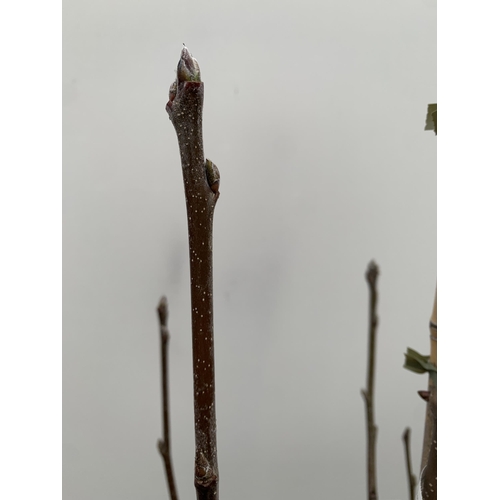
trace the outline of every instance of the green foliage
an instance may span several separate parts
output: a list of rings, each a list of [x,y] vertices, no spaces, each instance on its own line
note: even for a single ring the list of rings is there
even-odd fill
[[[429,373],[430,376],[435,386],[437,386],[437,368],[434,364],[430,362],[430,356],[425,356],[410,348],[407,348],[407,352],[405,354],[405,359],[404,368],[419,374],[425,373]]]

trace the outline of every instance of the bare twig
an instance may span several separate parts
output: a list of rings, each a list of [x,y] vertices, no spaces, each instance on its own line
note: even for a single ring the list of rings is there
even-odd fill
[[[199,66],[186,47],[183,47],[177,69],[177,79],[171,86],[166,110],[178,136],[187,208],[191,283],[192,328],[195,429],[195,484],[198,500],[218,500],[218,473],[216,433],[215,388],[213,324],[212,234],[214,208],[219,195],[219,173],[217,167],[203,156],[202,117],[204,90]]]
[[[427,404],[422,453],[421,470],[422,471],[426,464],[431,446],[433,428],[434,424],[433,419],[432,406],[429,400],[430,395],[431,395],[435,385],[431,377],[429,377],[427,396]],[[435,299],[429,325],[430,337],[430,353],[429,362],[437,367],[437,291],[436,289]]]
[[[422,492],[422,499],[427,500],[437,500],[437,386],[431,377],[429,377],[429,398],[427,403],[426,418],[424,433],[424,440],[422,458],[420,487]],[[437,368],[437,289],[429,325],[430,333],[430,343],[431,345],[430,360]]]
[[[421,474],[420,485],[422,497],[423,500],[437,500],[437,387],[433,387],[428,404],[429,405],[432,418],[432,428],[430,449],[426,458],[424,467]]]
[[[365,276],[368,283],[370,294],[369,317],[369,348],[367,378],[367,390],[361,390],[366,406],[367,442],[367,464],[368,486],[368,500],[378,500],[376,466],[376,446],[377,428],[374,421],[374,389],[375,367],[375,350],[376,332],[378,321],[376,310],[377,302],[377,291],[376,287],[379,270],[374,261],[370,261]]]
[[[430,375],[426,400],[427,404],[423,448],[422,452],[421,473],[420,482],[418,488],[421,490],[422,498],[426,500],[437,500],[437,383],[435,378]],[[430,353],[429,360],[437,369],[437,290],[436,288],[434,303],[429,325],[430,331]],[[429,104],[428,107],[426,121],[427,123],[426,130],[433,129],[437,136],[437,104]]]
[[[164,462],[166,476],[171,500],[178,500],[171,458],[169,414],[168,355],[168,351],[169,333],[167,328],[168,314],[166,297],[162,297],[157,308],[160,326],[161,356],[162,400],[163,412],[163,440],[158,440],[157,446]]]
[[[409,427],[405,429],[402,438],[403,438],[405,453],[406,465],[407,475],[409,490],[409,496],[410,500],[415,500],[415,489],[417,480],[412,470],[411,454],[410,445],[410,437],[411,431]]]

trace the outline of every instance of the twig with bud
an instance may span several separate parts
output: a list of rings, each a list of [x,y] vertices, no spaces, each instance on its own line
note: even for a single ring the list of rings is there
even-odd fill
[[[374,393],[376,338],[376,332],[378,323],[377,310],[377,301],[378,297],[377,288],[377,281],[379,273],[378,267],[374,261],[370,261],[365,275],[368,285],[370,294],[369,315],[369,350],[368,357],[367,386],[366,390],[362,390],[362,394],[365,402],[366,408],[367,442],[367,450],[368,500],[378,500],[376,465],[376,450],[377,426],[375,425],[374,410]]]
[[[415,489],[417,482],[416,476],[413,474],[411,458],[410,441],[411,430],[408,426],[404,432],[402,438],[404,443],[405,459],[409,492],[409,500],[415,500]]]
[[[204,157],[202,130],[202,119],[204,88],[198,63],[184,45],[177,68],[177,78],[170,88],[166,110],[173,124],[178,137],[187,209],[191,286],[193,364],[195,435],[195,484],[198,500],[217,500],[219,477],[217,458],[216,430],[213,309],[212,238],[214,209],[219,196],[220,175],[216,166]]]
[[[162,401],[163,439],[158,441],[157,445],[159,452],[163,458],[168,487],[171,500],[177,500],[178,498],[175,482],[171,457],[169,416],[169,396],[168,373],[168,344],[170,336],[167,327],[168,314],[166,297],[162,297],[157,308],[160,326],[161,358]]]

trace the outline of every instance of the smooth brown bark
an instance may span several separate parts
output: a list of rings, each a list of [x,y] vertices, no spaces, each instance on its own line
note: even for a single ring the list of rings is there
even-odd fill
[[[203,149],[202,124],[202,116],[204,93],[204,85],[201,81],[198,63],[184,46],[177,70],[177,79],[171,87],[166,109],[177,133],[181,159],[187,208],[191,288],[194,401],[195,433],[195,484],[198,500],[216,500],[218,496],[218,475],[216,432],[214,350],[212,255],[212,240],[213,214],[218,195],[218,178],[214,179],[213,175],[218,175],[218,170],[208,172]]]

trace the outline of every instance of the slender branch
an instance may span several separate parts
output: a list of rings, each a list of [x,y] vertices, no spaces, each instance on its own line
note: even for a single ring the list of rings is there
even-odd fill
[[[437,500],[437,387],[434,387],[431,392],[430,398],[428,403],[432,417],[432,424],[431,443],[429,451],[425,461],[425,465],[422,471],[419,488],[421,488],[422,500]]]
[[[429,399],[434,387],[434,383],[431,377],[429,377],[428,386],[428,391],[422,391],[427,397],[427,404],[425,421],[424,436],[422,451],[421,468],[421,472],[426,464],[431,447],[433,427],[434,426],[433,419],[432,408]],[[437,290],[436,290],[434,302],[429,325],[430,337],[430,353],[429,362],[433,364],[437,367]]]
[[[427,404],[421,467],[421,475],[419,488],[421,488],[422,498],[426,500],[437,500],[437,386],[430,376],[429,381],[427,395]],[[430,331],[430,357],[429,361],[437,367],[437,287],[429,325]],[[432,104],[428,105],[427,122],[432,121],[435,133],[437,136],[437,104]]]
[[[410,437],[411,431],[409,427],[405,429],[402,437],[404,444],[406,463],[407,476],[409,489],[409,496],[410,500],[415,500],[415,489],[417,480],[412,470],[411,454],[410,447]]]
[[[161,356],[162,399],[163,435],[163,440],[158,440],[157,446],[159,452],[163,458],[168,487],[171,500],[178,500],[171,458],[169,415],[168,354],[168,344],[170,335],[167,328],[168,314],[166,297],[162,297],[157,308],[159,318],[160,328]]]
[[[375,424],[374,413],[374,392],[376,332],[378,321],[376,310],[378,296],[376,287],[379,270],[374,261],[370,261],[365,276],[368,283],[370,294],[369,317],[369,348],[367,378],[367,389],[362,391],[366,407],[367,441],[367,464],[368,486],[368,500],[378,500],[376,466],[376,441],[378,429]]]
[[[195,434],[195,484],[198,500],[216,500],[218,496],[218,472],[216,434],[213,310],[212,245],[213,212],[219,195],[218,189],[220,177],[217,167],[203,156],[202,117],[204,90],[199,66],[186,47],[183,47],[177,69],[177,78],[170,88],[169,99],[166,110],[173,124],[178,137],[186,200],[188,224],[191,286],[193,366]]]

